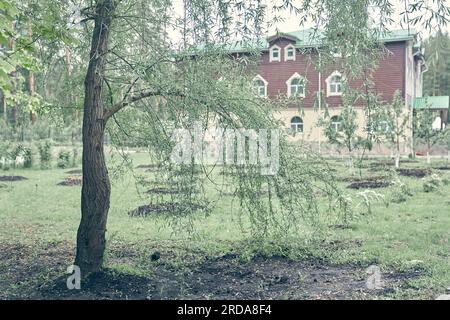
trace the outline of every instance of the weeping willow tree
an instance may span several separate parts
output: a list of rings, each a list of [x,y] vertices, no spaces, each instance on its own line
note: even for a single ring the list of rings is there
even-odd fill
[[[308,21],[325,31],[321,37],[323,57],[318,67],[325,67],[329,48],[343,53],[342,68],[348,79],[358,78],[368,67],[376,64],[374,49],[378,44],[374,39],[387,27],[393,7],[389,1],[331,0],[308,0],[299,2],[283,1],[267,7],[260,1],[212,1],[198,0],[184,1],[182,14],[174,20],[172,2],[165,0],[144,1],[140,0],[98,0],[88,3],[82,10],[84,30],[90,37],[90,50],[85,81],[83,128],[83,183],[81,199],[82,216],[77,236],[76,262],[85,276],[102,268],[107,220],[110,203],[111,187],[104,152],[105,131],[109,130],[118,139],[132,139],[146,145],[152,151],[166,178],[181,186],[188,186],[202,178],[195,175],[200,163],[191,157],[183,165],[171,163],[169,159],[175,145],[172,135],[180,129],[186,129],[195,138],[195,128],[199,123],[204,133],[211,124],[240,131],[278,128],[279,124],[271,116],[272,103],[255,97],[250,84],[251,72],[259,56],[257,49],[245,57],[245,63],[230,56],[226,50],[232,42],[238,41],[252,49],[257,48],[266,26],[279,21],[279,14],[286,10],[297,13],[300,26]],[[314,155],[304,155],[284,141],[281,134],[279,139],[269,145],[279,142],[279,169],[275,175],[266,175],[261,172],[262,163],[254,162],[249,137],[243,137],[241,147],[248,152],[238,165],[232,167],[242,210],[250,218],[252,235],[261,238],[271,235],[285,235],[305,221],[315,221],[322,208],[317,197],[322,196],[328,199],[328,212],[348,211],[348,206],[330,179],[330,174]],[[196,196],[189,186],[178,198],[185,204],[193,204]],[[378,15],[376,27],[371,25],[369,10],[375,6]],[[177,30],[181,40],[171,44],[168,30]],[[205,166],[200,165],[204,180],[210,175]],[[269,196],[263,201],[259,195],[263,189]],[[195,209],[191,206],[187,206],[186,214]]]

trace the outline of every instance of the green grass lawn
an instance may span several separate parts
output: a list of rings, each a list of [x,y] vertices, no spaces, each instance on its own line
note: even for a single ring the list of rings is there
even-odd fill
[[[450,285],[450,186],[441,184],[437,191],[424,193],[422,179],[411,177],[400,177],[414,194],[402,203],[378,201],[371,204],[371,213],[362,214],[345,227],[333,224],[322,226],[319,232],[307,226],[294,237],[289,238],[289,250],[284,252],[295,258],[314,257],[323,259],[331,263],[358,265],[364,267],[374,264],[379,265],[384,272],[420,272],[420,276],[409,281],[407,286],[389,293],[385,298],[432,298],[444,292]],[[152,176],[141,169],[135,169],[134,174],[128,172],[112,180],[112,198],[107,230],[108,252],[131,248],[139,254],[131,258],[119,260],[106,258],[106,266],[124,272],[141,274],[152,273],[152,268],[144,260],[152,250],[168,250],[173,253],[172,265],[182,267],[187,252],[192,259],[216,256],[230,251],[240,252],[245,256],[251,255],[256,250],[251,244],[247,218],[239,214],[237,199],[230,196],[217,197],[213,212],[206,216],[199,214],[193,219],[186,219],[177,227],[171,226],[175,220],[162,217],[130,218],[127,213],[138,206],[151,202],[150,198],[141,192],[146,189],[137,185],[135,176]],[[26,177],[24,182],[0,182],[0,245],[20,245],[31,248],[44,248],[50,244],[67,243],[70,249],[65,260],[73,259],[76,232],[80,218],[80,186],[58,186],[70,169],[41,170],[34,168],[0,171],[0,175],[18,175]],[[8,282],[8,286],[1,289],[6,297],[14,294],[32,284],[26,281],[19,285]],[[385,175],[387,169],[380,168],[378,172],[369,171],[369,164],[376,160],[365,160],[363,164],[362,175],[366,176]],[[337,169],[336,177],[344,177],[348,175],[343,161],[329,160],[331,166]],[[133,166],[150,163],[145,153],[132,154]],[[267,248],[257,248],[267,254],[279,252],[281,246],[268,242]],[[392,187],[372,189],[390,199],[393,193]],[[426,168],[426,163],[420,161],[402,164],[408,168]],[[344,188],[350,183],[341,181],[339,185],[356,199],[357,191]],[[55,275],[56,270],[43,270],[41,276],[47,280]],[[194,233],[183,231],[190,222],[193,226]],[[450,175],[446,171],[434,170],[441,177]],[[1,260],[0,268],[6,268],[8,263]],[[8,277],[6,272],[0,279],[0,284]],[[64,270],[66,266],[59,266],[58,272]],[[432,166],[446,165],[437,163]]]

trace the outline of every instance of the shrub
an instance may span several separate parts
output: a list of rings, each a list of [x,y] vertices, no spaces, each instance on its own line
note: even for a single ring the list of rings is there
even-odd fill
[[[390,201],[396,203],[406,202],[407,198],[413,196],[413,194],[410,189],[408,185],[402,181],[397,177],[395,177],[392,182],[392,191],[390,197]]]
[[[58,155],[58,160],[57,164],[58,168],[68,168],[70,165],[70,153],[67,151],[60,151]]]
[[[24,148],[22,144],[12,145],[9,143],[4,143],[0,145],[0,168],[4,168],[2,169],[7,170],[12,166],[14,169],[16,166],[16,162],[21,155],[22,157]]]
[[[33,158],[32,149],[28,147],[24,147],[23,150],[24,164],[24,168],[31,168],[33,163]]]
[[[47,169],[51,168],[51,161],[52,157],[51,150],[51,144],[49,141],[45,141],[43,144],[39,144],[38,147],[40,159],[40,163],[41,169]]]
[[[434,174],[433,173],[430,177],[424,178],[423,187],[424,192],[433,192],[437,190],[442,181],[440,177],[438,175]]]

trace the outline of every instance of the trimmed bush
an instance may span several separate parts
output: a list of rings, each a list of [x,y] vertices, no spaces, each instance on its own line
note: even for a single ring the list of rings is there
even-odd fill
[[[32,149],[28,147],[25,147],[23,148],[24,168],[31,168],[33,163],[33,158]]]
[[[70,160],[71,156],[69,152],[67,151],[60,151],[58,155],[58,160],[57,164],[58,168],[63,168],[61,169],[68,168],[70,165]]]
[[[45,141],[43,144],[39,144],[38,147],[40,159],[40,165],[41,169],[47,169],[51,168],[52,153],[51,152],[51,144],[49,141]]]

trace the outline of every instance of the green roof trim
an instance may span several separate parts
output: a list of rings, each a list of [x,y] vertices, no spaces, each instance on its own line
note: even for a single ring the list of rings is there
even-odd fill
[[[289,32],[280,32],[267,38],[262,38],[258,40],[254,40],[236,41],[231,44],[222,46],[228,53],[242,53],[254,51],[265,51],[269,50],[269,40],[275,39],[278,35],[280,37],[287,36],[296,39],[294,46],[300,48],[316,47],[321,45],[321,40],[324,34],[320,31],[315,29],[305,29]],[[396,42],[412,40],[414,39],[417,33],[414,29],[399,29],[379,34],[379,40],[382,42]],[[203,50],[207,48],[203,45],[195,46],[196,50]],[[217,44],[214,44],[213,47],[217,47]]]
[[[449,109],[450,103],[450,97],[448,96],[430,96],[426,97],[419,97],[415,98],[414,103],[414,109],[434,109],[432,110],[441,109]]]
[[[323,35],[322,32],[315,29],[305,29],[289,32],[281,32],[277,34],[281,37],[284,36],[290,36],[296,38],[295,47],[309,47],[320,46]],[[413,40],[417,33],[415,29],[399,29],[379,34],[379,40],[383,42],[392,42]],[[229,46],[229,52],[243,52],[248,51],[249,48],[254,48],[262,50],[269,50],[269,44],[267,39],[261,39],[259,42],[254,41],[246,42],[237,42]],[[272,39],[278,35],[272,35],[268,39]]]
[[[323,36],[321,31],[313,29],[305,29],[296,31],[284,33],[284,34],[296,37],[298,39],[295,45],[299,47],[304,46],[316,46],[320,45],[321,41],[320,41]],[[417,33],[415,29],[400,29],[387,32],[379,33],[379,40],[383,42],[391,42],[413,40]]]

